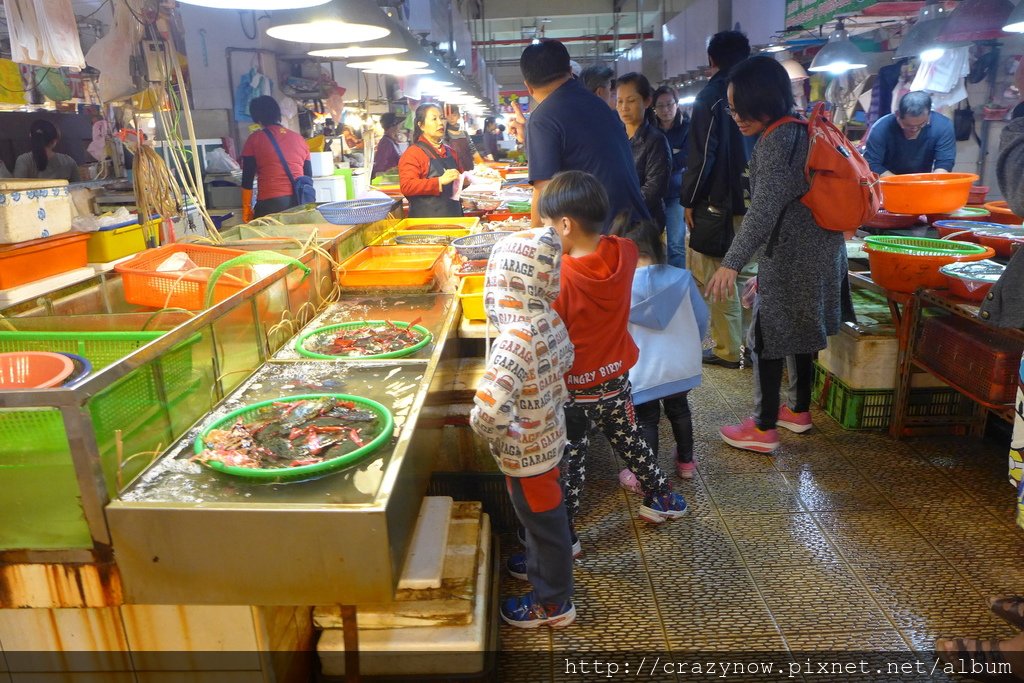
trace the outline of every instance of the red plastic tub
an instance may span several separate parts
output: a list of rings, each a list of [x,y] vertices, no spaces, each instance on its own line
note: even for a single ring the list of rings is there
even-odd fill
[[[1024,239],[1024,227],[1001,226],[975,230],[973,234],[980,244],[993,248],[998,256],[1005,258],[1012,256],[1014,250],[1013,246],[1014,242],[1019,242]]]
[[[879,180],[883,198],[883,205],[887,211],[904,214],[922,214],[952,212],[964,206],[967,202],[971,186],[979,178],[976,174],[960,173],[924,173],[887,176]]]
[[[1011,211],[1006,201],[987,202],[984,206],[985,209],[989,210],[991,215],[989,221],[1009,225],[1018,226],[1024,223],[1024,218],[1018,216]]]
[[[1004,265],[991,261],[986,260],[976,262],[948,264],[939,269],[946,279],[949,290],[952,295],[968,301],[979,302],[983,301],[988,292],[1005,270]]]

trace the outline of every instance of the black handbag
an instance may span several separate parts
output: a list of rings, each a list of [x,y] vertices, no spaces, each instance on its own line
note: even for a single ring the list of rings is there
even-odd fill
[[[957,141],[967,141],[973,136],[977,138],[975,130],[975,119],[973,110],[970,105],[969,101],[965,100],[966,108],[962,108],[958,107],[954,112],[953,118],[955,137]]]
[[[713,209],[709,204],[701,204],[693,208],[693,224],[689,228],[689,247],[695,251],[707,256],[719,258],[725,256],[735,237],[732,211],[728,209]]]

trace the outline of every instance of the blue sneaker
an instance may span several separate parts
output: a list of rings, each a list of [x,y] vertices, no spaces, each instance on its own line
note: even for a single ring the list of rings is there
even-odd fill
[[[582,553],[581,543],[575,532],[571,532],[571,536],[572,544],[571,548],[573,556],[573,559],[577,559]],[[526,544],[525,533],[525,529],[520,526],[517,531],[517,539],[524,548]]]
[[[575,619],[576,611],[571,598],[560,605],[543,605],[535,601],[533,592],[522,596],[505,599],[500,608],[501,617],[506,623],[519,628],[530,629],[546,625],[553,628],[560,628],[570,625]]]
[[[527,561],[525,553],[516,553],[509,557],[506,563],[506,568],[509,574],[514,578],[524,581],[528,581],[527,568]]]
[[[682,495],[670,491],[665,493],[646,497],[643,504],[639,510],[639,516],[651,522],[656,524],[683,516],[687,511],[687,505]]]

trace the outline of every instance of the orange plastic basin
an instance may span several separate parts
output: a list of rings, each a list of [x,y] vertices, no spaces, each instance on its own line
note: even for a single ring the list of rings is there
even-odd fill
[[[881,178],[880,183],[883,196],[883,205],[888,212],[904,214],[932,214],[952,212],[966,205],[973,184],[979,178],[976,174],[958,173],[928,173],[897,175]]]
[[[976,261],[992,258],[996,253],[990,246],[984,252],[977,254],[929,256],[900,254],[865,248],[869,256],[870,271],[872,280],[881,287],[892,291],[912,294],[920,288],[940,288],[946,286],[946,277],[938,270],[944,265],[955,262]]]
[[[984,208],[990,211],[990,221],[1009,225],[1020,225],[1024,222],[1024,218],[1018,216],[1012,212],[1006,201],[995,201],[984,204]]]
[[[68,357],[58,353],[44,352],[9,352],[0,354],[0,389],[23,389],[48,388],[56,386],[73,373],[74,362]]]
[[[427,285],[432,282],[435,276],[435,268],[446,247],[442,246],[371,246],[358,252],[342,263],[338,271],[341,286],[360,287],[394,287]]]

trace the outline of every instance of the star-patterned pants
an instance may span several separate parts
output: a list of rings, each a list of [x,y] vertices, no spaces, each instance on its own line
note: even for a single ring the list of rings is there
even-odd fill
[[[594,387],[570,392],[570,398],[565,407],[568,440],[561,465],[562,481],[570,527],[580,508],[580,500],[585,481],[585,461],[589,448],[588,430],[591,421],[599,428],[609,441],[614,451],[620,455],[640,482],[645,496],[661,494],[671,490],[666,476],[658,465],[656,456],[644,438],[636,418],[628,376],[623,375]]]

